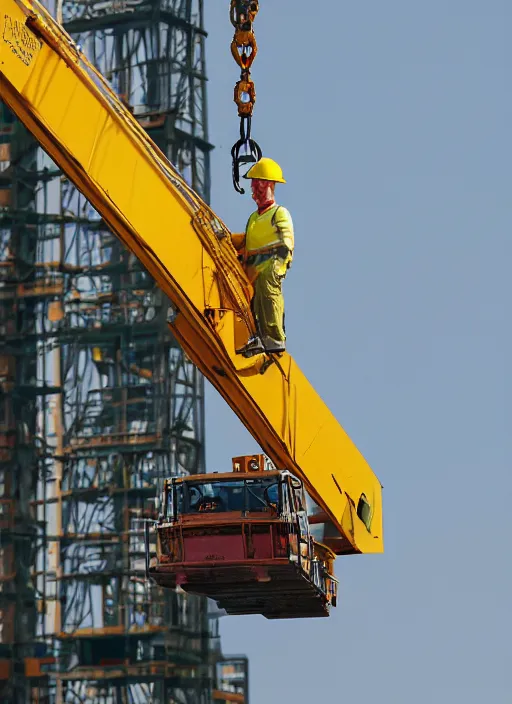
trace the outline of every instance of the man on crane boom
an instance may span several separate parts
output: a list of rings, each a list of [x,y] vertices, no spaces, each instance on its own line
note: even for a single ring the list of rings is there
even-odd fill
[[[284,305],[282,283],[292,262],[294,246],[294,232],[292,220],[289,211],[275,202],[275,183],[286,183],[280,166],[272,159],[262,158],[248,171],[244,178],[251,179],[252,197],[257,205],[257,210],[251,214],[247,224],[245,233],[232,235],[232,241],[236,249],[241,253],[243,265],[249,279],[255,288],[252,305],[257,327],[257,335],[250,338],[246,345],[236,352],[247,357],[264,352],[281,352],[285,351]]]

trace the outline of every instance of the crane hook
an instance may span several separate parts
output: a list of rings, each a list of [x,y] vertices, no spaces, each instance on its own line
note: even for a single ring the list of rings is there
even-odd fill
[[[245,190],[240,185],[240,167],[246,164],[250,164],[258,162],[262,157],[262,151],[256,141],[251,138],[251,116],[243,116],[240,122],[240,139],[236,142],[231,151],[232,161],[233,184],[236,191],[241,194],[245,194]]]

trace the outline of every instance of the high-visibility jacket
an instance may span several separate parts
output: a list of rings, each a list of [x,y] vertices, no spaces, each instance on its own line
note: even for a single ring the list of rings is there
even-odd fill
[[[273,250],[282,250],[285,265],[289,266],[292,260],[294,247],[294,232],[292,218],[287,209],[276,204],[272,206],[261,214],[257,211],[252,213],[246,226],[245,247],[245,254],[246,258]],[[283,251],[285,246],[287,251]]]

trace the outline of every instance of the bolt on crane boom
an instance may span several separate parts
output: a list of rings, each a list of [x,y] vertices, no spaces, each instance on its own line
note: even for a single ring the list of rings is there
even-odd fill
[[[325,546],[336,554],[374,553],[383,551],[381,485],[370,467],[288,353],[242,358],[234,352],[255,332],[250,302],[253,290],[240,265],[226,226],[189,186],[149,137],[68,35],[36,0],[2,0],[0,19],[0,97],[31,132],[45,150],[98,211],[115,235],[137,256],[173,304],[168,324],[187,354],[228,403],[278,469],[300,480],[320,509],[313,520],[324,525]]]

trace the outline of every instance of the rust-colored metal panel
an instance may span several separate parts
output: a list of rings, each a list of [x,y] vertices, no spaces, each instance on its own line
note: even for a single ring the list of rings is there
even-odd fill
[[[11,661],[6,659],[0,659],[0,680],[4,680],[9,679],[11,672]]]
[[[34,658],[27,657],[25,660],[25,673],[26,677],[40,677],[48,675],[43,668],[44,665],[50,665],[55,664],[56,660],[54,657]]]
[[[0,644],[11,644],[14,639],[14,623],[15,607],[13,603],[0,608]]]

